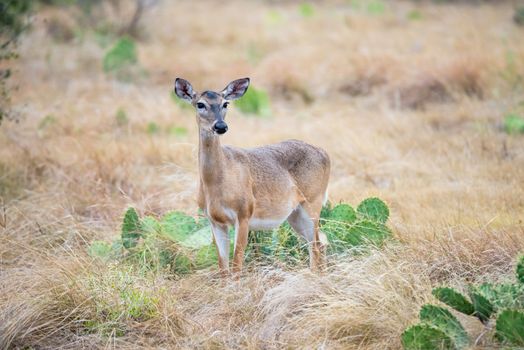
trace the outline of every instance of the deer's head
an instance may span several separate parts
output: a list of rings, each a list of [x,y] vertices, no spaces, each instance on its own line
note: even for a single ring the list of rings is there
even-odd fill
[[[218,134],[224,134],[228,129],[225,118],[229,101],[238,99],[244,95],[248,88],[250,82],[249,78],[244,78],[232,81],[221,92],[205,91],[202,93],[197,93],[189,82],[181,78],[177,78],[175,82],[175,92],[177,96],[189,102],[195,107],[197,114],[197,119],[200,129],[214,132]]]

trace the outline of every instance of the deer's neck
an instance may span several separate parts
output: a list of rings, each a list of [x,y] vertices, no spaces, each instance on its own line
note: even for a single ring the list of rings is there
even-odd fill
[[[220,181],[223,177],[222,175],[224,171],[224,154],[220,143],[219,136],[213,132],[207,131],[201,129],[199,139],[199,162],[200,178],[205,185],[209,185]]]

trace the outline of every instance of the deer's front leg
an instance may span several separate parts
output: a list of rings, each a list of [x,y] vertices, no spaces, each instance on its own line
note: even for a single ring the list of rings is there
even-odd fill
[[[217,249],[218,254],[218,258],[219,268],[222,275],[225,276],[229,273],[229,259],[230,243],[227,225],[212,223],[211,224],[214,240],[215,245]]]
[[[246,219],[239,220],[236,232],[236,237],[234,254],[233,263],[233,272],[238,277],[241,271],[242,271],[242,267],[244,259],[244,255],[245,251],[248,241],[248,233],[249,229],[248,224],[248,220]]]

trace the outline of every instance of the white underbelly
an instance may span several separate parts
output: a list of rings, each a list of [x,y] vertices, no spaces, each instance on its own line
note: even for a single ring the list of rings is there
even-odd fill
[[[249,230],[255,230],[253,231],[262,230],[271,230],[279,227],[287,218],[287,216],[283,218],[262,218],[264,219],[258,218],[254,218],[254,217],[249,220]]]

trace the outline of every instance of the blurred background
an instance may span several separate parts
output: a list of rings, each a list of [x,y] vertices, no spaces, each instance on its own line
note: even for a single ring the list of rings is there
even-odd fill
[[[66,251],[82,252],[89,241],[115,236],[125,208],[132,205],[142,214],[160,215],[174,209],[196,214],[198,132],[193,109],[172,95],[175,77],[188,79],[197,91],[223,89],[232,79],[251,77],[249,93],[228,111],[229,132],[222,137],[222,143],[242,147],[253,147],[296,137],[326,149],[331,158],[330,201],[357,203],[368,196],[382,197],[391,207],[391,226],[397,238],[413,249],[410,260],[429,267],[420,274],[441,277],[459,266],[475,277],[510,271],[510,261],[524,244],[524,3],[518,1],[328,0],[323,1],[261,0],[246,1],[88,0],[0,1],[0,102],[0,224],[0,266],[18,271],[28,264],[27,282],[44,254],[47,262],[62,259]],[[364,344],[380,349],[401,346],[383,337],[351,338],[351,330],[344,333],[329,333],[329,345],[342,348]],[[377,334],[393,338],[411,319],[411,313],[400,321],[394,319]],[[284,342],[298,346],[306,339],[315,345],[324,335],[302,335],[295,330]],[[351,321],[356,325],[382,324],[379,319],[368,320],[366,308]],[[215,338],[203,334],[224,347],[247,344],[237,339]],[[260,325],[253,325],[253,330],[234,334],[252,337]],[[268,332],[265,339],[278,339],[279,334]],[[362,266],[362,277],[370,273]]]

